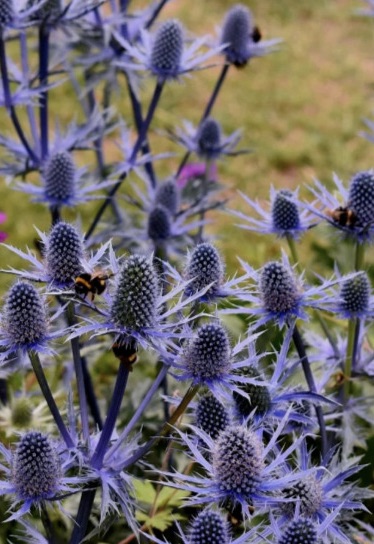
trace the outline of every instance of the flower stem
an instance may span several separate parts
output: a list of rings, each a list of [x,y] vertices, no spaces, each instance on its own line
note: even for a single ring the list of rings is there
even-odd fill
[[[48,85],[48,74],[49,52],[49,44],[50,32],[47,25],[41,25],[39,32],[39,82],[42,87]],[[41,151],[41,155],[42,161],[45,160],[48,155],[49,142],[48,141],[48,91],[46,88],[41,94],[39,102],[40,112],[40,129]]]
[[[355,351],[355,338],[356,336],[355,331],[358,326],[359,320],[354,318],[349,320],[348,324],[347,343],[347,348],[345,361],[344,368],[344,374],[343,397],[343,403],[345,406],[350,396],[351,384],[351,378],[353,363],[353,359]]]
[[[54,399],[45,376],[38,354],[31,350],[28,353],[35,375],[38,381],[39,385],[48,405],[56,424],[63,439],[65,443],[68,448],[74,448],[74,443],[62,419],[62,417]]]
[[[93,505],[96,493],[96,489],[87,489],[82,492],[82,494],[73,530],[70,541],[70,544],[80,544],[84,537],[86,533],[90,515]]]
[[[54,535],[53,526],[52,524],[44,501],[42,501],[41,506],[41,520],[45,530],[47,536],[48,544],[55,544],[56,540]]]
[[[203,205],[208,193],[208,187],[209,175],[211,168],[211,164],[212,164],[211,160],[207,159],[205,165],[205,169],[204,174],[202,180],[201,197],[201,201]],[[201,243],[203,240],[203,233],[204,227],[203,222],[205,218],[205,213],[206,211],[204,207],[200,213],[200,219],[201,223],[198,229],[196,240],[197,243]]]
[[[90,437],[89,430],[89,421],[87,407],[87,402],[85,384],[82,362],[80,354],[79,339],[77,338],[72,338],[71,343],[74,365],[77,383],[78,394],[82,427],[83,438],[86,444],[89,444]],[[71,327],[76,324],[74,301],[69,303],[66,310],[66,314],[68,325]]]
[[[135,160],[137,154],[146,136],[147,131],[151,122],[163,89],[164,81],[158,81],[145,119],[139,132],[138,137],[134,145],[129,161],[129,165],[132,166]],[[120,175],[118,181],[109,192],[91,224],[85,236],[85,240],[87,241],[96,228],[105,210],[127,176],[127,172]]]
[[[355,263],[355,270],[358,271],[363,269],[364,265],[365,244],[363,243],[358,243],[356,244]]]
[[[298,353],[306,381],[308,385],[310,392],[317,393],[317,391],[313,375],[311,370],[304,343],[300,333],[296,324],[295,323],[293,331],[293,342]],[[320,406],[316,405],[315,409],[320,429],[322,462],[326,459],[328,448],[327,435],[323,412]]]

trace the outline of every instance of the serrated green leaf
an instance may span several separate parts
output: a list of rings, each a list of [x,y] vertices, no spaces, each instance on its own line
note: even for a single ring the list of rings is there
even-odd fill
[[[137,479],[133,479],[133,485],[135,492],[136,499],[140,502],[150,505],[152,505],[154,502],[156,491],[152,484],[149,481]]]
[[[138,511],[136,515],[137,520],[141,523],[147,525],[147,527],[164,531],[176,521],[184,518],[179,514],[173,514],[172,509],[167,508],[165,510],[155,513],[151,518],[148,514]]]
[[[174,507],[178,507],[182,504],[184,499],[191,495],[187,491],[174,489],[173,488],[163,487],[160,492],[157,499],[157,505],[161,505],[166,504]]]

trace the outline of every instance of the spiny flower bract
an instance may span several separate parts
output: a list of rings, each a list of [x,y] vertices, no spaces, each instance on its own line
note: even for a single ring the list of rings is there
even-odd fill
[[[180,66],[183,49],[183,29],[179,22],[175,20],[171,20],[165,22],[160,26],[155,35],[151,53],[150,66],[153,73],[163,79],[172,78],[177,77],[180,71]]]
[[[159,294],[159,283],[156,271],[149,259],[140,255],[133,255],[126,260],[119,274],[118,282],[116,291],[114,295],[110,312],[113,320],[117,325],[138,331],[141,329],[150,327],[154,324],[156,313],[156,304]]]
[[[47,161],[43,169],[43,175],[45,186],[45,190],[46,196],[50,202],[58,206],[67,204],[74,198],[75,194],[76,170],[74,163],[71,156],[68,152],[60,152],[52,155]]]
[[[229,538],[227,523],[219,513],[211,510],[204,510],[195,517],[190,527],[188,535],[189,537],[189,544],[228,544]]]
[[[200,398],[197,404],[195,414],[196,426],[201,429],[215,440],[218,436],[229,424],[230,420],[228,412],[223,404],[216,398],[212,395],[208,394]]]
[[[56,493],[61,470],[57,453],[53,447],[47,435],[35,431],[31,431],[23,435],[15,450],[12,469],[12,478],[18,494],[22,500],[35,499],[41,500],[53,497]]]
[[[71,285],[76,277],[82,272],[83,246],[83,242],[80,235],[75,227],[65,222],[58,222],[52,229],[47,240],[46,255],[47,268],[50,276],[55,283],[66,285]]]
[[[364,317],[368,313],[370,302],[371,287],[369,278],[365,272],[360,272],[359,274],[342,282],[340,293],[340,306],[342,314],[347,317]]]
[[[8,337],[8,346],[12,345],[16,349],[31,349],[37,345],[45,339],[47,331],[47,324],[45,308],[42,300],[38,292],[32,284],[20,281],[12,286],[7,297],[3,319],[3,326]]]
[[[261,443],[255,434],[246,428],[238,426],[231,426],[221,433],[215,443],[212,455],[212,463],[215,480],[221,492],[235,500],[243,497],[249,500],[257,491],[261,479],[263,448]]]
[[[315,523],[310,520],[301,518],[291,522],[286,528],[278,541],[278,544],[317,544],[317,533],[315,527]]]
[[[374,170],[365,171],[355,174],[351,180],[349,189],[348,202],[348,206],[354,214],[358,225],[365,227],[373,223],[374,221]]]
[[[188,260],[186,271],[186,279],[191,280],[187,287],[186,291],[189,295],[195,293],[211,284],[212,284],[206,294],[206,298],[211,298],[218,294],[219,289],[223,281],[223,273],[224,269],[221,257],[217,249],[210,243],[205,242],[196,246],[190,254]]]
[[[180,199],[180,195],[179,190],[174,180],[169,180],[160,184],[157,189],[155,195],[155,203],[162,206],[168,210],[173,217],[176,214],[179,208]]]

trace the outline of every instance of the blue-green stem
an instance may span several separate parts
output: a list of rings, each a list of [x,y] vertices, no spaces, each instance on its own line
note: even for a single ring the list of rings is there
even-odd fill
[[[334,338],[331,333],[329,328],[326,322],[320,312],[316,309],[314,309],[313,314],[315,318],[318,322],[322,329],[334,352],[335,357],[339,358],[340,356],[337,344]],[[301,275],[302,271],[296,246],[295,239],[291,235],[287,235],[286,238],[290,251],[292,263],[296,266],[296,269]]]
[[[358,271],[362,270],[364,266],[365,245],[364,243],[358,243],[357,241],[356,245],[355,260],[355,270]]]
[[[41,24],[39,31],[39,82],[41,86],[47,86],[48,82],[49,47],[50,30],[47,24]],[[48,125],[48,89],[46,89],[41,92],[39,103],[40,113],[40,130],[41,152],[41,157],[42,161],[46,159],[48,155],[49,146]]]
[[[303,340],[296,324],[295,323],[293,330],[293,342],[298,353],[306,381],[310,392],[317,393],[317,391],[314,379]],[[326,428],[322,408],[316,404],[315,409],[320,430],[321,442],[321,448],[322,462],[327,459],[328,445]]]
[[[343,404],[345,405],[349,399],[351,386],[351,376],[352,372],[354,351],[355,341],[355,333],[359,320],[353,318],[348,321],[347,343],[346,358],[345,357],[344,372],[343,397]]]
[[[74,447],[74,443],[64,423],[61,415],[50,389],[41,364],[38,354],[34,351],[30,350],[28,353],[33,369],[41,390],[45,398],[60,433],[66,445],[69,449]]]
[[[141,147],[145,139],[149,127],[153,117],[164,86],[164,81],[157,81],[156,87],[149,107],[147,115],[139,132],[138,137],[135,143],[130,157],[128,161],[129,165],[132,166]],[[116,183],[109,192],[94,218],[85,236],[85,240],[88,240],[96,228],[104,212],[114,196],[127,176],[127,172],[123,172]]]
[[[89,427],[89,423],[84,375],[82,362],[80,353],[79,340],[78,338],[71,338],[71,345],[73,357],[75,373],[77,382],[78,397],[79,401],[83,438],[85,443],[89,445],[90,438]],[[66,315],[68,324],[71,328],[76,324],[75,307],[74,302],[69,302],[66,311]]]
[[[208,185],[212,162],[211,159],[206,159],[205,165],[205,169],[204,174],[202,179],[201,196],[201,201],[203,205],[208,193]],[[200,213],[200,219],[201,223],[198,230],[197,239],[197,243],[201,243],[203,240],[203,234],[204,226],[203,222],[205,218],[205,207]]]

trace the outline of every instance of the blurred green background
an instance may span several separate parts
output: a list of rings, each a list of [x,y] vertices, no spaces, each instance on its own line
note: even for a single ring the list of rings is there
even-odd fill
[[[236,191],[240,189],[253,198],[267,199],[271,183],[277,188],[310,185],[315,177],[330,185],[333,170],[346,182],[355,171],[371,168],[374,146],[357,134],[364,129],[363,118],[373,118],[374,76],[374,19],[358,16],[356,10],[366,5],[359,0],[253,0],[243,3],[250,7],[265,39],[281,38],[283,42],[276,53],[253,61],[243,70],[231,69],[212,114],[221,122],[226,133],[243,127],[242,147],[252,147],[253,154],[223,160],[219,165],[219,178],[231,200],[229,207],[246,210]],[[208,70],[195,72],[192,77],[167,86],[151,130],[151,145],[157,151],[176,150],[169,140],[160,136],[159,130],[172,129],[184,119],[198,122],[220,70],[216,67]],[[223,212],[216,212],[210,231],[218,236],[217,244],[223,251],[230,270],[234,270],[237,254],[258,267],[265,259],[279,255],[279,241],[270,237],[262,237],[237,229],[231,216]],[[22,248],[31,243],[35,233],[33,225],[43,230],[49,228],[49,212],[44,206],[29,203],[27,195],[12,191],[2,179],[0,191],[1,210],[9,214],[4,229],[10,234],[7,242]],[[179,0],[168,3],[162,18],[179,17],[187,29],[197,35],[214,32],[221,23],[225,13],[236,2],[213,0],[195,2]],[[62,124],[81,114],[69,84],[51,90],[51,109]],[[116,92],[116,106],[132,126],[124,81],[119,80],[122,84]],[[315,257],[308,251],[313,239],[318,241],[322,236],[313,231],[306,236],[303,253],[308,266]],[[161,176],[171,175],[177,160],[157,162],[157,169]],[[78,209],[85,229],[98,203]],[[17,264],[17,259],[4,249],[0,249],[1,267]],[[147,104],[153,85],[153,79],[144,80],[142,95]],[[108,160],[116,155],[116,147],[109,139],[105,147]],[[4,112],[1,119],[2,129],[10,135],[11,128]],[[86,154],[78,159],[80,163],[94,164],[94,156]],[[130,9],[135,10],[148,3],[133,1]],[[68,219],[76,218],[75,211],[69,211],[63,216]],[[0,281],[9,284],[11,278],[2,276]],[[17,50],[12,46],[13,59],[17,58]],[[326,244],[330,244],[335,238],[328,237]]]

